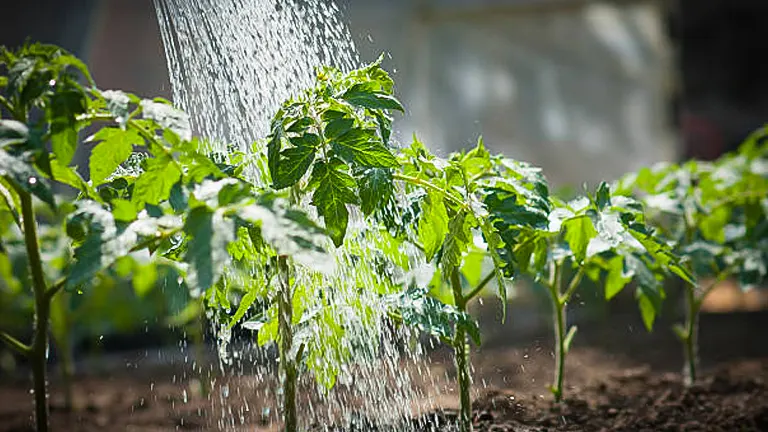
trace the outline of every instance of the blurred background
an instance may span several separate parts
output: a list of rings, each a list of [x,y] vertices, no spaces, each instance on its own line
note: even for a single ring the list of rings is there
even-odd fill
[[[768,12],[768,2],[761,0],[625,0],[603,1],[577,0],[339,0],[339,5],[363,61],[372,61],[382,52],[389,53],[384,66],[392,71],[407,112],[396,125],[400,141],[407,142],[415,131],[423,142],[443,154],[474,144],[480,134],[492,150],[542,166],[554,186],[614,179],[621,174],[658,161],[691,158],[713,159],[738,145],[748,133],[768,120],[768,63],[759,60],[768,50],[768,27],[762,21]],[[27,39],[61,45],[86,61],[100,87],[123,89],[145,96],[172,97],[165,56],[152,0],[0,0],[4,24],[0,29],[0,45],[17,46]],[[100,324],[82,324],[82,340],[101,347],[97,335],[138,332],[146,345],[151,328],[166,328],[162,317],[189,313],[186,300],[172,293],[154,294],[136,300],[128,286],[111,288],[126,291],[124,316],[96,316]],[[736,287],[728,294],[711,307],[727,310],[741,307],[744,301]],[[97,310],[104,297],[75,300]],[[4,299],[0,311],[18,311],[21,306]],[[2,313],[3,320],[13,324],[13,316]],[[115,344],[125,348],[128,342],[118,338]],[[0,355],[0,366],[13,360]],[[174,339],[159,334],[158,343]]]
[[[660,1],[638,0],[593,1],[585,0],[341,0],[339,4],[364,62],[374,59],[382,52],[390,53],[386,66],[394,72],[398,90],[409,111],[398,127],[402,141],[416,131],[424,142],[446,153],[474,143],[480,133],[493,150],[543,166],[554,184],[611,179],[631,169],[658,161],[687,157],[713,158],[737,145],[746,134],[768,118],[768,85],[761,80],[767,67],[755,59],[768,50],[768,29],[759,21],[768,9],[768,3],[757,0],[678,0]],[[28,38],[62,45],[87,61],[100,87],[125,89],[143,95],[171,96],[163,48],[152,0],[4,0],[3,12],[16,18],[0,28],[0,44],[15,46]]]

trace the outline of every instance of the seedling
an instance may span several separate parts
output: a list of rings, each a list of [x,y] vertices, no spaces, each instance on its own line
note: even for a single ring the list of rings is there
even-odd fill
[[[687,384],[693,384],[697,377],[698,325],[699,313],[705,298],[717,284],[736,275],[745,289],[761,282],[766,276],[766,260],[768,253],[768,223],[766,219],[766,198],[768,194],[767,147],[764,141],[766,130],[762,129],[750,137],[737,153],[724,156],[714,162],[691,161],[683,164],[664,164],[629,175],[617,183],[624,193],[638,193],[647,210],[649,220],[674,246],[674,252],[684,258],[696,278],[685,286],[685,301],[686,319],[684,325],[675,325],[674,330],[684,347],[684,377]]]
[[[645,325],[650,327],[665,295],[659,281],[661,272],[669,269],[687,280],[690,276],[679,264],[669,248],[644,225],[641,206],[632,199],[611,194],[608,184],[601,183],[593,193],[566,203],[549,195],[546,181],[539,169],[511,161],[503,161],[510,170],[503,174],[504,181],[500,182],[485,199],[493,224],[499,231],[504,244],[504,257],[508,273],[528,276],[545,287],[549,293],[552,307],[556,362],[553,382],[550,389],[556,401],[562,400],[566,356],[577,330],[575,326],[567,328],[566,309],[585,275],[597,282],[605,272],[605,297],[610,300],[634,278],[637,282],[636,294]]]

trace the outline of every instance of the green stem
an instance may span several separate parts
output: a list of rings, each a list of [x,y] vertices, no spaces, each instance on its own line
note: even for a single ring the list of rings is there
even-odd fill
[[[430,189],[443,195],[447,199],[462,208],[470,212],[471,212],[470,206],[461,199],[449,193],[446,190],[423,179],[399,173],[392,173],[393,179],[404,181],[404,182]]]
[[[284,432],[296,432],[298,428],[298,422],[296,402],[296,392],[298,373],[295,359],[289,358],[293,342],[293,332],[292,321],[293,317],[292,296],[290,285],[290,270],[286,256],[279,256],[278,261],[278,270],[280,274],[280,291],[278,295],[278,326],[280,342],[279,347],[279,358],[283,381],[283,399],[282,404],[284,419]]]
[[[496,274],[495,271],[493,271],[485,277],[472,291],[463,296],[465,302],[469,302],[471,300],[476,296],[486,287],[488,283],[494,279]]]
[[[11,348],[19,354],[26,357],[30,356],[31,349],[30,347],[7,333],[0,331],[0,339],[8,345]]]
[[[567,304],[570,300],[573,294],[578,287],[583,277],[584,273],[584,267],[580,266],[576,273],[571,280],[567,289],[565,293],[559,297],[560,303]]]
[[[686,313],[685,336],[683,339],[685,363],[683,372],[685,385],[689,386],[695,383],[697,377],[698,353],[698,327],[699,307],[700,303],[696,300],[695,293],[695,287],[691,286],[686,291]]]
[[[728,267],[720,272],[714,280],[697,295],[697,287],[693,285],[687,286],[686,293],[686,319],[684,333],[680,335],[684,348],[684,354],[685,362],[683,371],[684,381],[685,385],[689,386],[695,383],[697,378],[698,354],[699,318],[700,310],[704,300],[711,291],[721,282],[729,277],[735,269],[735,267]]]
[[[555,336],[555,360],[556,360],[553,383],[550,388],[556,402],[561,402],[563,394],[564,369],[566,352],[565,346],[566,328],[565,330],[566,320],[566,303],[562,301],[562,297],[559,290],[561,275],[561,264],[554,263],[550,271],[550,276],[547,287],[550,295],[553,311],[553,324]]]
[[[47,432],[49,428],[47,396],[46,363],[47,363],[48,327],[50,312],[50,299],[47,295],[47,291],[38,241],[36,221],[31,195],[20,188],[17,188],[22,210],[22,220],[24,228],[25,244],[32,278],[35,301],[35,311],[34,334],[29,358],[32,367],[33,379],[33,388],[35,400],[36,428],[38,432]]]
[[[460,400],[459,427],[460,432],[472,432],[471,411],[471,400],[470,396],[471,382],[471,376],[469,368],[470,361],[469,356],[469,348],[466,329],[461,326],[457,325],[455,332],[455,337],[452,345],[454,349]],[[450,277],[454,299],[457,309],[463,313],[466,313],[466,308],[467,300],[462,294],[462,288],[458,269],[454,269]]]

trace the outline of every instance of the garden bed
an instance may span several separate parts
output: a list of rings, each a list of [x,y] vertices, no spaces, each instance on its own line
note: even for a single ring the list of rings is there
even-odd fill
[[[474,353],[476,398],[474,408],[476,430],[501,431],[679,431],[768,431],[768,349],[759,330],[768,318],[766,313],[745,314],[705,314],[702,319],[702,363],[706,371],[699,384],[691,388],[683,387],[678,372],[681,355],[667,329],[661,327],[652,336],[628,323],[595,333],[575,345],[567,365],[566,401],[559,406],[552,403],[551,396],[545,387],[551,379],[553,361],[547,339],[534,337],[527,343],[512,342],[505,345],[497,341],[485,349]],[[141,361],[129,361],[122,371],[77,377],[75,388],[75,413],[63,412],[60,388],[54,383],[51,397],[53,430],[102,431],[106,426],[128,431],[205,430],[279,430],[273,400],[263,400],[260,389],[269,384],[249,377],[228,376],[218,379],[210,399],[201,395],[192,374],[185,373],[184,368],[163,368]],[[18,383],[0,388],[0,431],[30,431],[32,406],[25,383]],[[438,351],[431,356],[432,376],[447,376],[448,380],[434,387],[443,393],[430,395],[435,403],[444,408],[442,413],[429,415],[429,423],[445,431],[459,402],[451,391],[455,377],[448,352]],[[222,386],[229,386],[229,398],[222,398]]]

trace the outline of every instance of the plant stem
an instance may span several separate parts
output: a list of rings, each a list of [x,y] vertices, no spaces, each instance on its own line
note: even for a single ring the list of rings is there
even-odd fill
[[[698,360],[698,333],[699,303],[696,299],[694,286],[690,286],[686,291],[686,313],[685,336],[683,339],[685,363],[683,372],[685,385],[690,386],[696,381]]]
[[[23,356],[29,356],[31,349],[30,347],[9,334],[2,331],[0,331],[0,339],[8,346],[19,354]]]
[[[24,228],[25,244],[32,278],[35,301],[35,311],[34,334],[29,357],[33,374],[33,388],[35,399],[36,428],[38,432],[47,432],[49,428],[48,417],[46,366],[47,361],[48,327],[50,312],[50,299],[47,295],[47,291],[38,241],[35,215],[30,194],[17,187],[17,192],[19,196],[22,210],[22,220]]]
[[[550,295],[553,311],[553,324],[555,335],[555,360],[556,360],[553,383],[550,388],[556,402],[560,402],[563,394],[564,368],[566,352],[565,342],[566,332],[566,302],[562,301],[559,288],[561,276],[561,264],[555,262],[550,269],[550,276],[547,287]]]
[[[471,383],[469,351],[466,329],[457,324],[455,332],[455,337],[452,345],[454,350],[460,399],[459,428],[459,432],[472,432],[471,411],[471,400],[470,395]],[[451,282],[454,299],[457,309],[463,313],[466,312],[467,299],[462,294],[461,282],[458,269],[454,269],[451,274]]]
[[[444,189],[426,180],[420,178],[398,173],[393,173],[392,175],[393,179],[404,181],[404,182],[430,189],[443,195],[447,199],[465,210],[471,211],[469,203],[465,203],[462,199],[451,194]]]
[[[292,296],[290,285],[290,271],[286,256],[279,256],[278,261],[278,270],[280,274],[280,291],[278,295],[278,326],[280,342],[279,349],[279,359],[282,372],[283,399],[282,403],[284,419],[284,432],[296,432],[298,428],[298,422],[296,406],[296,390],[298,374],[295,359],[289,358],[293,342],[293,334],[292,321],[293,317]]]
[[[491,271],[472,291],[463,296],[465,302],[467,303],[480,293],[487,285],[491,281],[495,278],[495,271]]]

